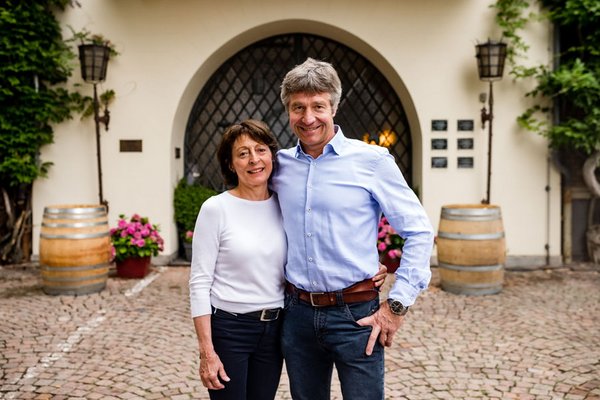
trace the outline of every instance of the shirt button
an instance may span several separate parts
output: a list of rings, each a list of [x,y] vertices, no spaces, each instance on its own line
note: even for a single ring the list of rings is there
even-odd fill
[[[317,286],[317,282],[315,281],[313,281],[312,284],[313,286]]]
[[[311,237],[312,236],[312,232],[311,234],[310,232],[306,234],[307,237]]]
[[[309,214],[311,212],[311,208],[308,208],[307,211]]]
[[[310,256],[308,259],[309,262],[312,262],[313,260],[312,256],[311,258]]]

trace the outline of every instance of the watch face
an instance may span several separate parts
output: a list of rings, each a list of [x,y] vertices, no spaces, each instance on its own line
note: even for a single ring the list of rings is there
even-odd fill
[[[404,307],[401,302],[400,302],[396,300],[389,300],[388,303],[392,312],[397,315],[404,315],[408,311],[408,307]]]

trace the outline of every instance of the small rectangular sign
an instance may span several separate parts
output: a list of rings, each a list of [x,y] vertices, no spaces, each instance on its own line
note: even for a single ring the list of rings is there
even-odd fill
[[[120,140],[120,152],[142,152],[142,140]]]
[[[434,150],[443,150],[447,149],[447,139],[441,139],[437,138],[435,139],[431,139],[431,149]]]
[[[431,123],[431,127],[432,131],[447,131],[448,125],[448,124],[447,120],[432,120]]]
[[[473,131],[474,129],[474,121],[470,119],[466,119],[464,120],[458,120],[457,123],[457,130],[460,131]]]
[[[431,160],[431,167],[434,168],[447,168],[448,163],[447,161],[447,157],[432,157]]]
[[[459,150],[472,149],[474,148],[474,142],[473,138],[461,138],[457,139],[457,147]]]
[[[459,168],[473,168],[474,164],[474,160],[473,157],[458,157],[457,162],[458,169]]]

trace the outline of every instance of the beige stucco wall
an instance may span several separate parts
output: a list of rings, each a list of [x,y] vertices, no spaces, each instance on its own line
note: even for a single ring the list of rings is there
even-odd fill
[[[121,54],[109,64],[108,79],[98,90],[114,89],[118,95],[111,109],[110,131],[102,133],[102,151],[104,196],[110,203],[109,222],[114,225],[119,213],[146,215],[161,226],[166,245],[162,262],[176,252],[177,241],[172,204],[174,186],[183,175],[183,158],[175,159],[175,147],[183,148],[185,127],[194,99],[213,72],[229,57],[253,42],[276,34],[302,32],[321,35],[343,43],[364,55],[385,75],[400,97],[407,112],[413,135],[414,181],[419,187],[424,205],[434,225],[438,225],[441,205],[452,203],[479,203],[485,195],[487,130],[481,130],[479,93],[487,91],[487,84],[478,80],[474,52],[476,42],[499,37],[488,2],[467,0],[373,1],[313,0],[286,2],[275,0],[222,0],[218,2],[198,0],[86,0],[78,7],[67,9],[61,17],[64,24],[102,34],[116,44]],[[502,207],[509,258],[539,263],[546,255],[544,245],[549,242],[552,257],[560,255],[560,195],[559,176],[553,168],[548,169],[546,144],[543,139],[518,127],[514,119],[525,108],[524,87],[506,76],[494,85],[495,106],[491,202]],[[34,250],[36,254],[43,207],[52,204],[98,202],[94,125],[91,119],[81,121],[77,118],[55,127],[55,143],[43,148],[42,159],[54,162],[48,178],[34,184]],[[550,29],[539,24],[527,32],[526,39],[531,45],[529,57],[532,63],[547,62],[550,55]],[[123,139],[143,139],[143,153],[119,153],[119,142]],[[475,137],[474,151],[456,151],[456,137]],[[456,169],[456,157],[463,154],[475,157],[475,169]],[[476,126],[474,133],[456,133],[457,119],[473,119]],[[431,119],[448,119],[449,131],[443,134],[431,133]],[[448,156],[450,168],[431,170],[430,158],[435,155]],[[430,150],[432,137],[448,137],[449,149],[443,152]],[[77,69],[71,83],[82,82]],[[549,198],[544,189],[551,186]],[[83,85],[91,94],[91,85]]]

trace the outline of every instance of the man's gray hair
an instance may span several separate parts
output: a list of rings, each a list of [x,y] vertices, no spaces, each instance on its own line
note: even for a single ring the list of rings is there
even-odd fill
[[[286,74],[281,85],[281,89],[280,98],[287,112],[288,110],[290,97],[294,94],[304,92],[311,94],[324,93],[329,93],[331,98],[331,105],[334,113],[336,112],[339,104],[342,93],[341,83],[337,73],[333,66],[329,63],[311,58],[307,58],[305,62],[295,67]]]

